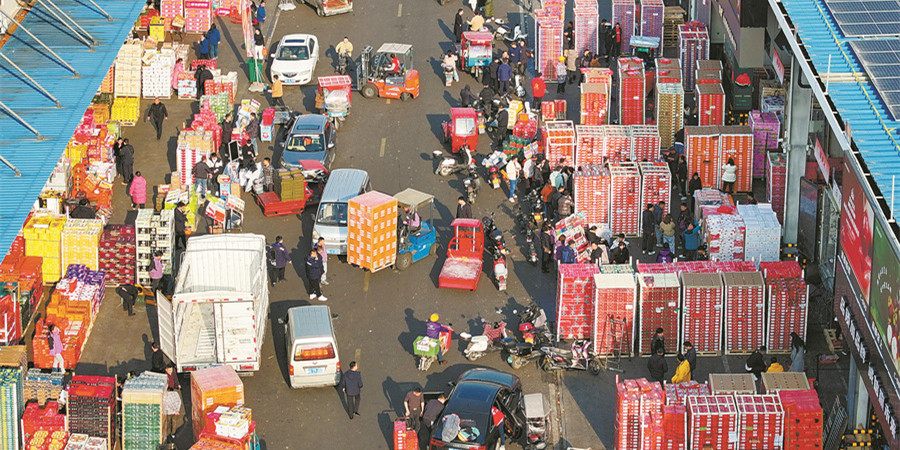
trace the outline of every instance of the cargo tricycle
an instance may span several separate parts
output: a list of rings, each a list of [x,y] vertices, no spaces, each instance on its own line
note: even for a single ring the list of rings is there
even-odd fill
[[[456,155],[462,146],[467,145],[469,149],[475,152],[477,147],[478,140],[477,113],[473,108],[457,108],[450,109],[451,116],[449,121],[443,121],[442,126],[444,133],[444,142],[450,144],[451,152]]]
[[[490,32],[482,31],[468,31],[462,33],[461,41],[458,45],[457,52],[460,56],[459,62],[461,69],[473,75],[476,80],[481,80],[483,71],[490,64],[492,57],[492,44],[493,36]]]
[[[475,291],[481,276],[483,263],[484,241],[484,230],[482,222],[476,219],[455,219],[451,224],[454,230],[454,236],[448,245],[447,256],[439,276],[439,288],[465,289]]]
[[[322,112],[327,116],[334,126],[335,130],[338,130],[349,113],[352,102],[351,92],[352,86],[352,81],[349,75],[333,75],[318,77],[318,94],[322,99]]]

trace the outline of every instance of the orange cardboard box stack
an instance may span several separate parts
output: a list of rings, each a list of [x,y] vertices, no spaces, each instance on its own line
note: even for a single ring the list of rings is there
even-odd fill
[[[348,223],[347,256],[348,262],[369,270],[374,271],[393,264],[396,258],[397,246],[397,200],[393,197],[376,191],[372,191],[351,199],[348,203]]]
[[[191,372],[191,395],[193,431],[195,439],[199,438],[200,434],[206,426],[207,415],[219,406],[231,407],[244,405],[244,392],[242,383],[238,375],[231,366],[218,366]]]

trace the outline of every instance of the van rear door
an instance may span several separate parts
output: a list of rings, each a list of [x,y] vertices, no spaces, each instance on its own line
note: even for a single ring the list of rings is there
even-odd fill
[[[175,334],[173,308],[171,301],[167,299],[160,289],[156,294],[158,325],[158,333],[160,348],[169,360],[177,363],[175,341]]]

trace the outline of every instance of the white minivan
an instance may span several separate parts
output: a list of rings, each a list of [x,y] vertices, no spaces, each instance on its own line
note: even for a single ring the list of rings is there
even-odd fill
[[[342,168],[331,172],[322,194],[312,234],[311,246],[315,246],[320,237],[325,239],[325,247],[328,255],[347,255],[348,215],[348,201],[373,189],[367,172],[363,170]]]
[[[290,383],[292,388],[335,386],[341,381],[341,367],[331,314],[328,305],[308,305],[289,308],[287,318],[284,324]]]

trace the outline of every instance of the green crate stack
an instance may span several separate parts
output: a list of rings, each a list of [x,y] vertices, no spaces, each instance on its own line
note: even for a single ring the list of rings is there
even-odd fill
[[[19,421],[24,410],[22,370],[15,368],[0,368],[0,450],[16,450],[21,449],[19,431]]]
[[[155,450],[163,441],[163,416],[162,403],[168,380],[164,374],[145,372],[139,376],[125,382],[122,393],[122,414],[123,426],[122,434],[123,450]]]
[[[231,110],[232,108],[229,104],[229,96],[227,92],[224,92],[216,94],[202,96],[200,104],[204,104],[207,99],[209,100],[210,108],[212,112],[216,115],[217,119],[221,121]]]

